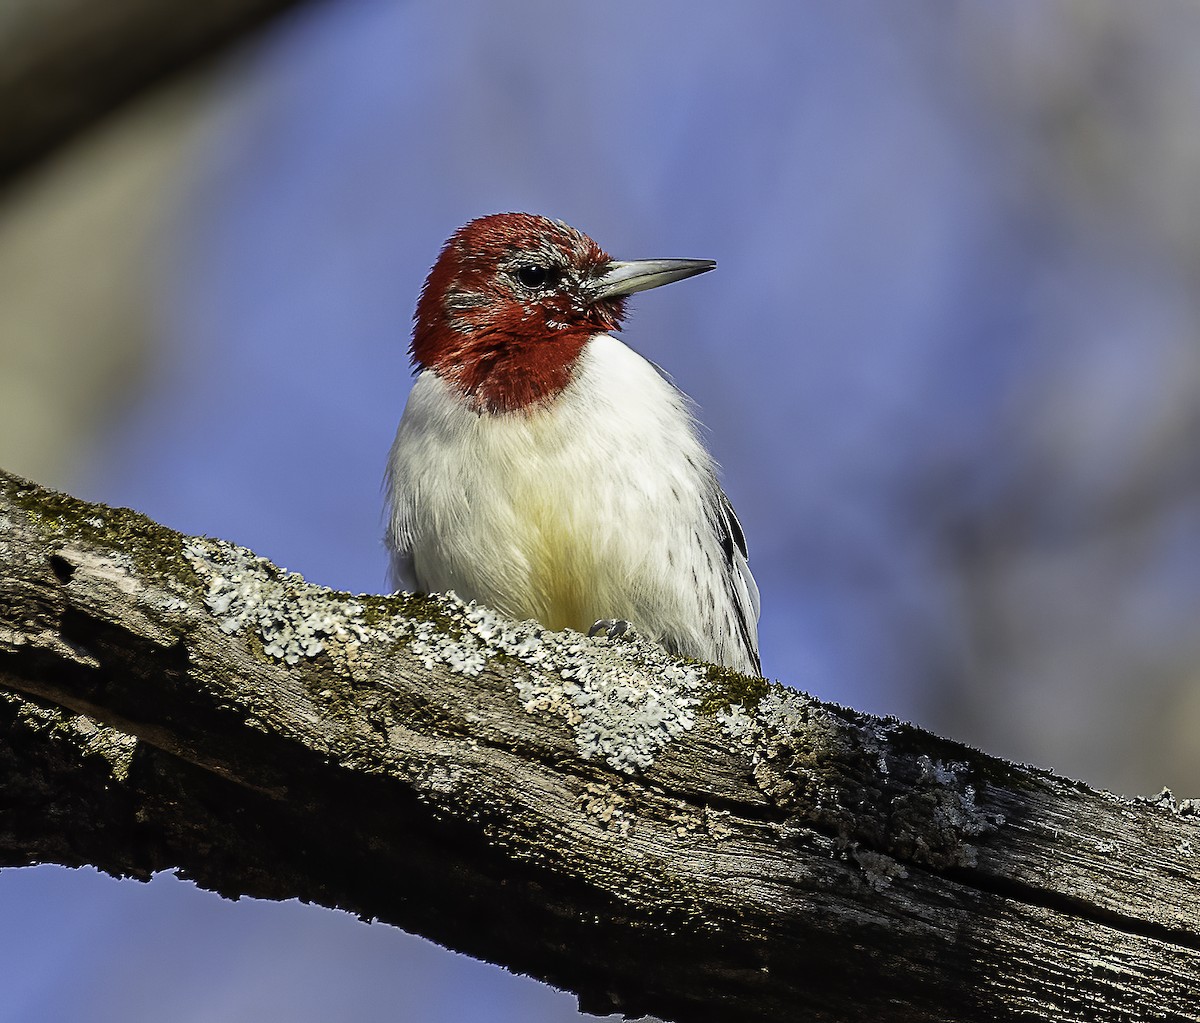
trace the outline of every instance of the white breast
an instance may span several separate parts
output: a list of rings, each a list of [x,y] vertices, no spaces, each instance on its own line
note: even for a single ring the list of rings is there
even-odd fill
[[[699,439],[687,399],[642,358],[613,337],[602,333],[588,341],[569,387],[545,406],[499,415],[475,413],[454,389],[429,370],[420,373],[414,385],[391,451],[388,470],[389,531],[394,584],[423,591],[452,591],[518,618],[533,618],[549,628],[585,630],[599,618],[625,618],[638,630],[679,653],[757,673],[757,592],[739,551],[732,559],[714,465]]]

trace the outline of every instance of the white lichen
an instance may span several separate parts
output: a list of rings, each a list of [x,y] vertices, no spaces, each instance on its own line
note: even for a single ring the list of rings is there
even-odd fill
[[[733,833],[727,822],[731,819],[731,813],[727,811],[716,811],[706,806],[697,811],[689,810],[673,812],[668,818],[675,826],[676,837],[684,838],[696,835],[703,835],[717,842],[723,841],[731,837]]]
[[[577,798],[578,807],[590,817],[594,818],[603,829],[618,831],[623,837],[629,834],[631,823],[626,813],[626,799],[609,786],[588,783],[584,791]]]
[[[717,721],[727,735],[736,741],[747,744],[753,741],[757,724],[755,718],[746,713],[742,703],[733,703],[726,709],[718,710],[716,716]]]
[[[1160,809],[1179,817],[1189,817],[1200,816],[1200,800],[1194,799],[1185,799],[1177,801],[1170,788],[1165,787],[1153,796],[1145,797],[1136,797],[1134,802]]]
[[[497,650],[532,669],[516,683],[518,695],[527,713],[551,713],[563,718],[572,728],[577,748],[584,759],[602,758],[608,765],[628,775],[647,770],[664,746],[693,727],[705,676],[701,669],[680,665],[661,648],[633,636],[618,640],[590,639],[572,631],[549,633],[533,622],[517,623],[503,618],[484,606],[469,604],[464,617],[471,632]]]
[[[957,781],[956,766],[961,770],[962,765],[955,765],[948,767],[940,761],[936,761],[926,755],[922,755],[916,760],[921,773],[919,781],[926,784],[954,785]]]
[[[861,869],[863,877],[874,890],[882,891],[889,887],[894,880],[908,878],[907,868],[893,857],[871,850],[855,846],[848,854]]]
[[[664,746],[693,727],[705,676],[702,669],[683,666],[655,645],[632,635],[619,640],[590,639],[570,630],[553,634],[534,622],[514,622],[480,605],[464,603],[451,593],[430,597],[440,612],[462,627],[447,628],[445,622],[396,620],[388,629],[371,628],[362,622],[362,605],[286,571],[240,547],[216,540],[194,540],[185,545],[182,553],[207,583],[204,600],[227,634],[251,629],[261,639],[264,653],[292,665],[334,649],[351,664],[361,655],[360,648],[372,641],[407,640],[409,650],[430,671],[437,665],[469,677],[479,676],[496,654],[518,661],[528,669],[514,686],[527,713],[553,713],[569,723],[582,758],[598,758],[627,775],[648,769]]]
[[[785,735],[808,725],[820,708],[812,699],[799,691],[773,686],[759,702],[753,715],[748,714],[742,704],[736,703],[716,713],[716,720],[726,735],[748,749],[754,767],[771,756],[771,737]]]
[[[715,715],[725,734],[749,754],[756,781],[766,795],[784,808],[801,807],[808,817],[836,830],[844,841],[852,841],[853,860],[867,873],[890,880],[904,875],[890,855],[898,849],[905,858],[914,854],[928,862],[974,865],[978,851],[968,840],[992,832],[1004,823],[1003,815],[979,807],[975,787],[965,780],[972,773],[967,763],[945,762],[923,754],[916,759],[917,774],[906,787],[901,766],[906,762],[893,750],[892,735],[899,723],[879,722],[841,714],[802,693],[775,686],[762,698],[752,716],[738,703]],[[822,766],[827,759],[855,767],[869,791],[882,790],[888,803],[884,842],[874,850],[858,844],[852,837],[863,824],[865,804],[837,772],[829,776]],[[864,824],[868,833],[878,830],[878,821]]]
[[[471,636],[459,637],[448,635],[431,622],[417,622],[409,647],[412,653],[419,658],[428,671],[436,665],[444,665],[454,672],[470,676],[478,676],[487,664],[486,648]]]
[[[302,576],[279,569],[245,549],[217,540],[194,540],[184,545],[183,555],[208,584],[203,599],[225,633],[232,634],[249,628],[262,640],[264,653],[293,665],[324,652],[330,643],[348,644],[366,641],[377,634],[361,622],[362,605],[335,595],[333,590],[307,583]]]

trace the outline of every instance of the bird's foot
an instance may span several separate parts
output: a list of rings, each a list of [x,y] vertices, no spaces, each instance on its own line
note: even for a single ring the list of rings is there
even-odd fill
[[[606,619],[597,620],[589,629],[587,635],[593,637],[602,632],[609,639],[616,639],[630,631],[629,623],[622,619]]]

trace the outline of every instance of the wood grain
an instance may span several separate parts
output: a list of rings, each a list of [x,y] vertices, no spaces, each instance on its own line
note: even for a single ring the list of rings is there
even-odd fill
[[[549,633],[446,598],[354,596],[326,591],[224,542],[180,536],[134,513],[88,504],[0,475],[0,863],[86,863],[136,878],[172,868],[225,895],[301,899],[349,909],[576,992],[584,1009],[687,1020],[1200,1020],[1195,989],[1200,972],[1200,817],[1190,801],[1123,799],[1033,768],[1011,764],[897,721],[869,717],[760,680],[674,659],[647,643]]]

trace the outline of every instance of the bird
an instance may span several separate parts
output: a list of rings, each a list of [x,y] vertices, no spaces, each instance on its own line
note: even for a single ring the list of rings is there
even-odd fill
[[[741,525],[718,480],[718,469],[701,438],[694,405],[659,368],[614,336],[622,327],[628,296],[715,269],[713,260],[680,259],[614,260],[590,237],[565,223],[535,214],[510,212],[475,218],[449,237],[428,275],[416,306],[410,353],[415,376],[388,458],[384,484],[391,585],[400,592],[453,592],[515,619],[536,621],[549,630],[572,629],[616,637],[629,628],[675,654],[757,676],[761,674],[757,629],[760,602]]]

